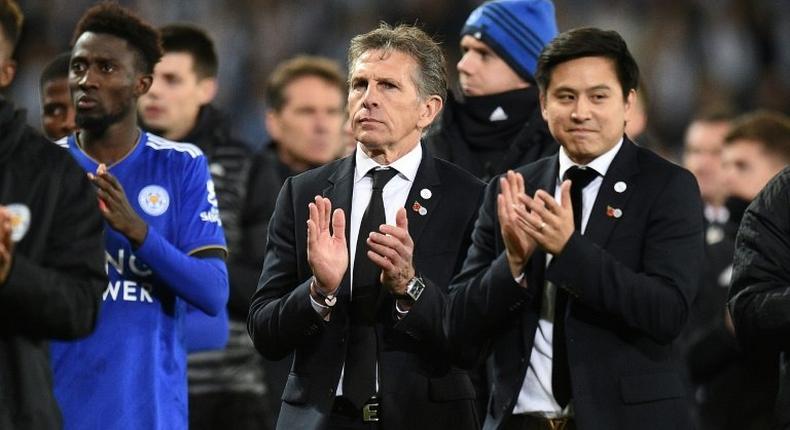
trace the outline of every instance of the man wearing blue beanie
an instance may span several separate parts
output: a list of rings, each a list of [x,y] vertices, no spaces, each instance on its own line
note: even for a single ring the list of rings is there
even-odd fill
[[[543,48],[557,33],[554,7],[550,0],[496,0],[487,2],[475,9],[468,18],[461,32],[462,39],[460,45],[463,55],[457,66],[462,96],[458,99],[449,93],[439,129],[428,138],[429,145],[437,155],[457,164],[485,181],[508,170],[555,153],[558,147],[550,135],[539,109],[538,90],[533,77],[538,56]]]

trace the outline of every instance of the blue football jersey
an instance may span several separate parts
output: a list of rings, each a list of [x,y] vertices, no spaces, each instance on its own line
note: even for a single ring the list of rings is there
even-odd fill
[[[85,339],[69,342],[52,342],[51,349],[55,394],[61,407],[66,429],[187,429],[187,401],[186,352],[183,327],[187,304],[172,292],[143,261],[135,257],[131,244],[125,237],[105,224],[106,264],[109,281],[94,333]],[[139,140],[128,156],[107,168],[122,184],[130,204],[148,226],[185,255],[207,248],[226,248],[213,185],[205,157],[195,145],[173,142],[142,131]],[[57,142],[66,147],[86,172],[96,172],[98,163],[82,151],[72,135]]]

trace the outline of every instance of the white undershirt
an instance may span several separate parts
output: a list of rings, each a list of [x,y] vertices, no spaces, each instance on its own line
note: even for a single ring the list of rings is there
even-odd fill
[[[572,415],[572,408],[570,403],[563,411],[554,398],[552,390],[553,324],[556,287],[547,281],[544,286],[539,320],[530,357],[530,363],[512,414],[527,414],[553,418],[561,416]],[[584,233],[598,193],[604,177],[609,168],[612,161],[622,145],[622,138],[618,144],[586,165],[598,172],[599,176],[592,180],[582,191],[583,198],[582,207],[582,222],[581,231]],[[561,201],[560,186],[566,171],[572,166],[576,165],[561,146],[559,153],[559,175],[556,179],[556,185],[554,195],[556,201]],[[547,267],[551,260],[552,255],[547,253],[546,260]]]
[[[355,166],[350,219],[349,255],[350,287],[353,291],[353,271],[356,249],[361,221],[372,194],[372,177],[367,174],[369,170],[378,167],[384,167],[368,156],[363,150],[361,144],[357,142],[357,149],[355,153]],[[382,197],[384,204],[386,224],[395,225],[396,214],[399,208],[404,207],[422,159],[422,149],[419,142],[412,150],[388,166],[399,171],[384,187],[382,191]],[[341,373],[336,392],[336,396],[342,396],[342,391],[344,368]],[[311,299],[314,308],[321,314],[325,314],[315,306],[321,306]],[[378,374],[376,380],[376,387],[378,390]]]

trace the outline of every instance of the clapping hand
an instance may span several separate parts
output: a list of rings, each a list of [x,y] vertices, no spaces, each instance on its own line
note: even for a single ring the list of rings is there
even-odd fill
[[[536,243],[527,231],[530,227],[528,220],[529,215],[524,203],[526,198],[524,181],[522,175],[509,170],[505,176],[500,178],[500,192],[497,198],[497,212],[500,226],[500,230],[506,249],[506,254],[511,272],[514,277],[521,276],[524,266],[536,248]]]
[[[543,250],[554,255],[559,255],[575,230],[573,211],[570,194],[570,181],[566,180],[561,185],[560,191],[561,197],[559,204],[550,194],[543,190],[539,190],[535,193],[534,198],[522,197],[525,204],[529,211],[527,218],[527,231]]]
[[[379,232],[372,232],[367,239],[367,243],[370,249],[367,253],[372,262],[382,269],[381,282],[394,295],[404,295],[409,282],[415,275],[415,270],[412,263],[414,248],[414,243],[408,231],[408,220],[405,208],[399,208],[396,214],[396,226],[385,224],[380,226]]]
[[[12,228],[11,215],[5,207],[0,206],[0,284],[3,284],[6,280],[12,266],[13,258],[13,253],[14,243],[12,239]]]
[[[102,215],[111,227],[125,236],[135,247],[139,247],[144,241],[147,234],[147,225],[131,206],[121,184],[108,170],[104,164],[100,164],[95,174],[88,172],[88,178],[97,188],[97,193],[99,200],[99,208]]]
[[[347,271],[349,260],[345,234],[345,218],[343,209],[336,209],[333,213],[331,200],[317,195],[314,202],[309,203],[309,218],[307,222],[307,255],[315,280],[315,285],[323,296],[334,294]],[[331,219],[331,232],[330,229],[330,217]]]

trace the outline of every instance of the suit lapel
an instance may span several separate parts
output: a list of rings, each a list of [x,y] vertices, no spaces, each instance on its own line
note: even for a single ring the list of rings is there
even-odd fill
[[[542,167],[544,168],[535,169],[535,173],[529,177],[525,177],[527,193],[531,191],[533,196],[535,191],[538,189],[542,189],[553,196],[555,190],[557,178],[559,174],[559,157],[557,153],[542,162],[546,164]]]
[[[443,196],[441,187],[441,183],[436,170],[434,159],[423,146],[423,156],[405,204],[408,219],[409,231],[416,248],[423,231],[429,220],[438,209]]]
[[[623,216],[628,216],[623,211],[628,200],[633,193],[636,186],[633,176],[639,171],[636,156],[636,147],[630,140],[624,138],[622,146],[613,160],[603,180],[590,215],[584,235],[599,246],[604,247],[612,231]]]
[[[338,208],[343,209],[346,218],[345,229],[345,236],[347,239],[347,244],[350,240],[350,222],[351,202],[353,190],[354,170],[355,162],[354,155],[342,159],[337,168],[329,177],[327,187],[323,189],[322,195],[330,200],[332,204],[333,211]],[[341,302],[347,301],[350,297],[350,270],[347,270],[339,289],[338,296]]]

